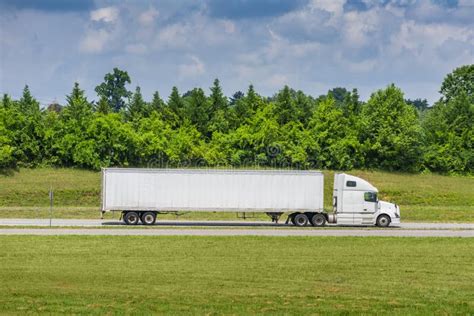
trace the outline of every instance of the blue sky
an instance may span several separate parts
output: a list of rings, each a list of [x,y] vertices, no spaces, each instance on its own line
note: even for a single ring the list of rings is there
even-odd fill
[[[18,97],[26,83],[43,105],[55,100],[62,102],[76,80],[86,90],[91,100],[97,99],[93,88],[102,81],[104,74],[117,67],[128,71],[132,79],[131,90],[140,85],[145,97],[149,99],[156,89],[166,99],[175,84],[182,92],[198,86],[208,90],[214,78],[219,77],[227,96],[238,90],[245,91],[251,82],[262,95],[271,95],[286,84],[316,96],[325,93],[332,87],[358,88],[363,99],[367,99],[373,91],[393,82],[404,90],[407,98],[427,98],[431,103],[439,98],[438,90],[445,75],[460,65],[474,63],[474,0],[215,0],[199,1],[179,0],[144,1],[68,0],[0,0],[0,92]]]

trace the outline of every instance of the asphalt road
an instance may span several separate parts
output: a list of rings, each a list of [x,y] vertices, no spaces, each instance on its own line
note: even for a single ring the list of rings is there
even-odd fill
[[[125,225],[119,221],[84,219],[53,219],[51,223],[52,229],[34,227],[46,227],[50,226],[49,220],[41,219],[0,219],[0,226],[12,226],[12,228],[0,228],[0,235],[140,235],[149,236],[178,235],[201,236],[243,236],[247,235],[260,236],[365,236],[420,237],[474,237],[474,224],[450,223],[403,223],[398,227],[390,227],[386,229],[382,229],[371,227],[346,227],[335,229],[313,228],[295,228],[282,223],[276,224],[270,222],[240,221],[175,221],[163,220],[157,221],[155,228],[130,227],[130,229],[124,229]],[[15,228],[15,226],[32,226],[25,228]],[[63,228],[65,227],[78,227],[76,228]],[[166,226],[174,226],[172,229]],[[107,229],[99,228],[100,227],[107,227]],[[330,228],[335,226],[327,226]]]
[[[233,227],[294,227],[283,222],[276,224],[269,221],[219,221],[175,220],[157,220],[155,226],[180,226],[184,227],[188,226]],[[122,221],[114,220],[88,219],[51,219],[51,226],[59,226],[64,227],[68,226],[75,227],[97,227],[126,226]],[[423,223],[403,222],[396,228],[407,229],[474,229],[474,223]],[[0,226],[50,226],[50,219],[30,219],[0,218]],[[335,227],[335,225],[329,225],[326,227]]]
[[[139,236],[283,236],[357,236],[361,237],[366,236],[391,237],[474,237],[474,230],[431,230],[369,229],[302,229],[298,230],[270,229],[183,229],[179,228],[175,229],[145,229],[141,228],[135,229],[105,229],[91,228],[85,229],[57,228],[53,229],[23,228],[10,228],[8,229],[0,229],[0,235],[90,235]]]

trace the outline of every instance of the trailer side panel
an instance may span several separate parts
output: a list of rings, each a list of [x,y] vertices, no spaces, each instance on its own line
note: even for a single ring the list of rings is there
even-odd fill
[[[254,212],[289,211],[323,211],[323,176],[320,172],[304,171],[261,171],[229,170],[195,170],[161,169],[103,168],[103,210],[147,210],[170,211],[186,210],[203,211],[249,211]]]

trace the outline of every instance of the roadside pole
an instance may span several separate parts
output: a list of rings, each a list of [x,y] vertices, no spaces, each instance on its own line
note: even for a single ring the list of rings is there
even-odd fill
[[[52,224],[52,215],[53,205],[53,201],[54,195],[52,185],[50,188],[49,195],[50,203],[49,216],[50,214],[49,219],[50,219],[49,221],[49,225],[51,228]]]

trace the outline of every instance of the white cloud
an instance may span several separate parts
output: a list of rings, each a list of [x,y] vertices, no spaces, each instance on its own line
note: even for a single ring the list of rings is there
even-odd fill
[[[96,99],[93,88],[106,72],[117,66],[129,71],[135,83],[140,83],[146,98],[156,89],[165,93],[178,83],[180,89],[189,89],[195,86],[208,86],[216,76],[221,80],[226,93],[243,90],[253,81],[263,95],[271,95],[285,84],[317,96],[333,86],[358,87],[363,99],[376,89],[392,82],[407,89],[407,98],[422,97],[434,101],[444,76],[456,67],[474,61],[474,0],[460,0],[458,7],[446,8],[428,0],[400,0],[388,2],[377,0],[364,0],[369,9],[344,11],[344,0],[310,0],[307,5],[285,13],[262,18],[229,19],[210,16],[206,5],[189,5],[182,1],[156,1],[150,6],[144,1],[107,2],[113,4],[91,11],[89,15],[28,10],[19,11],[12,14],[0,13],[4,28],[4,37],[0,39],[5,71],[14,75],[0,84],[7,91],[19,91],[26,80],[38,91],[54,91],[54,96],[66,95],[74,79],[80,76],[91,99]],[[24,77],[30,67],[36,76]],[[61,83],[50,78],[61,78]],[[410,5],[399,5],[408,1]],[[92,54],[85,58],[84,53]]]
[[[375,9],[364,12],[357,12],[355,11],[346,13],[344,16],[344,26],[343,30],[346,42],[352,46],[356,47],[360,47],[366,45],[369,41],[373,40],[373,36],[380,30],[379,23],[380,25],[380,19],[379,12]]]
[[[142,43],[137,43],[133,44],[130,44],[125,47],[126,52],[134,54],[143,54],[147,52],[147,46]]]
[[[165,47],[178,48],[186,47],[189,43],[188,38],[189,31],[190,31],[188,26],[184,24],[176,23],[178,24],[173,24],[165,27],[160,31],[157,37],[157,41],[156,46],[161,48]]]
[[[111,6],[110,7],[106,7],[91,11],[90,15],[90,19],[93,21],[102,21],[107,23],[111,23],[115,22],[118,18],[119,12],[118,8]]]
[[[458,0],[458,5],[462,7],[474,7],[474,2],[471,0]]]
[[[235,33],[236,29],[236,27],[234,23],[232,21],[228,20],[223,20],[222,23],[223,28],[226,33],[231,34]]]
[[[151,7],[146,11],[145,11],[140,14],[138,19],[141,25],[146,26],[152,25],[157,17],[159,16],[159,11],[154,8],[155,7]]]
[[[104,48],[110,37],[110,33],[103,29],[97,30],[89,30],[81,41],[80,44],[80,51],[88,53],[98,53],[102,52]]]
[[[202,14],[202,11],[198,13],[191,15],[181,22],[165,25],[158,32],[153,43],[153,47],[158,50],[171,49],[188,50],[187,54],[196,49],[209,49],[212,47],[226,45],[238,42],[240,34],[235,22],[228,20],[216,19],[212,19],[207,16]]]
[[[190,56],[191,60],[191,62],[186,64],[180,64],[178,68],[178,72],[180,77],[183,78],[193,77],[201,75],[205,73],[205,66],[203,62],[196,56]]]
[[[332,13],[336,15],[340,15],[343,11],[343,7],[345,2],[345,0],[312,0],[309,5],[309,8],[312,10],[317,9],[327,11]]]
[[[288,84],[289,80],[288,80],[287,76],[286,76],[282,74],[275,74],[271,76],[266,80],[266,84],[270,87],[276,89],[281,89],[284,85]]]
[[[401,24],[399,32],[394,34],[391,41],[391,46],[394,51],[399,53],[405,50],[407,50],[422,58],[428,53],[448,40],[457,40],[461,42],[470,43],[472,48],[472,40],[474,37],[474,30],[470,28],[441,24],[420,24],[413,21],[408,21]]]

